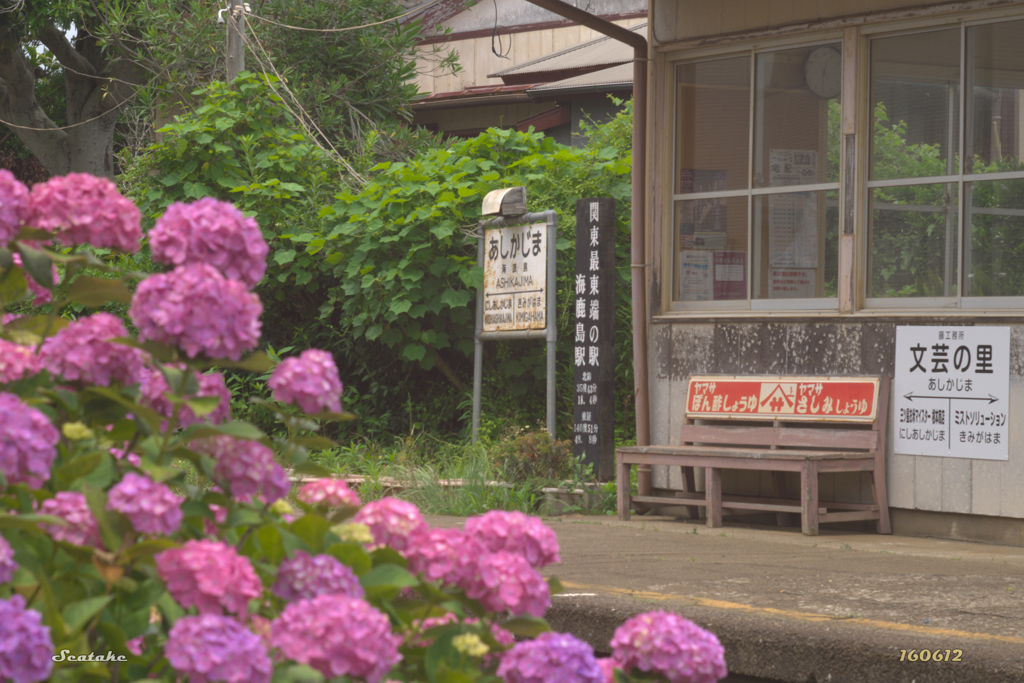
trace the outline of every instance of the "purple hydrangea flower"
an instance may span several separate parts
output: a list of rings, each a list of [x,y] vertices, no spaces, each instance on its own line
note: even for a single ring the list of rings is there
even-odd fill
[[[154,260],[176,266],[203,263],[213,266],[229,279],[239,281],[252,289],[262,278],[266,269],[266,259],[269,249],[255,220],[247,217],[231,204],[207,197],[189,204],[175,203],[170,206],[148,234]]]
[[[45,680],[49,677],[53,667],[52,657],[54,650],[49,627],[42,624],[41,614],[33,609],[26,609],[24,597],[16,594],[7,600],[0,600],[0,680],[9,680],[15,683],[32,683]]]
[[[297,497],[300,502],[309,505],[322,505],[332,508],[347,506],[352,507],[358,507],[362,504],[357,493],[350,489],[344,479],[322,478],[302,485],[298,492]]]
[[[367,503],[360,510],[351,521],[369,526],[377,547],[387,546],[399,552],[405,551],[410,546],[410,537],[427,526],[418,509],[414,504],[394,498],[388,497]]]
[[[401,658],[398,649],[403,639],[391,632],[389,619],[362,599],[339,595],[321,595],[314,598],[290,603],[274,621],[272,627],[272,643],[288,658],[316,669],[328,678],[346,675],[364,680],[368,683],[377,683]]]
[[[225,383],[223,375],[218,372],[197,375],[198,391],[195,395],[189,395],[185,398],[216,396],[220,399],[216,409],[202,417],[197,417],[189,406],[183,404],[178,411],[178,426],[183,428],[206,421],[212,424],[220,424],[231,419],[230,404],[231,394]],[[162,372],[145,368],[140,389],[144,405],[150,407],[163,416],[169,418],[173,415],[175,406],[164,394],[170,393],[170,388]],[[185,369],[182,364],[179,369]]]
[[[228,436],[217,436],[198,440],[192,444],[196,451],[210,455],[217,461],[214,471],[214,478],[221,483],[226,483],[231,495],[238,499],[248,499],[258,494],[262,488],[262,497],[265,503],[270,504],[289,495],[291,483],[283,467],[274,460],[273,450],[257,441],[238,439]]]
[[[129,314],[139,331],[139,339],[178,346],[192,359],[201,352],[211,358],[228,358],[238,361],[243,353],[257,347],[261,326],[259,319],[263,309],[260,300],[240,282],[227,279],[208,263],[177,267],[173,272],[150,276],[140,283],[131,303]]]
[[[300,599],[310,599],[322,594],[339,594],[357,598],[364,597],[364,591],[356,575],[351,569],[332,556],[326,555],[313,556],[301,550],[296,552],[293,558],[284,560],[279,567],[277,579],[273,587],[274,594],[289,602]]]
[[[18,396],[0,391],[0,469],[9,483],[24,483],[33,488],[39,488],[50,476],[50,468],[56,457],[56,446],[61,436],[43,413],[21,402]]]
[[[0,245],[6,244],[16,236],[20,229],[22,223],[28,214],[29,189],[15,178],[11,172],[5,169],[0,169]]]
[[[229,683],[269,683],[273,669],[271,661],[259,637],[231,618],[212,614],[203,614],[198,616],[188,616],[180,618],[169,631],[165,654],[172,667],[192,683],[224,682]]]
[[[422,573],[427,581],[438,581],[450,585],[458,585],[470,578],[475,569],[475,560],[488,553],[478,540],[456,528],[442,529],[428,529],[424,527],[412,539],[406,552],[409,570],[414,573]]]
[[[125,453],[124,449],[114,448],[108,449],[115,459],[119,460],[123,459],[127,455],[127,461],[135,467],[141,467],[141,459],[139,455],[135,453]]]
[[[119,193],[115,184],[109,180],[82,173],[72,173],[62,177],[55,177],[32,188],[29,200],[29,215],[26,222],[38,228],[56,233],[57,239],[66,244],[90,244],[96,247],[108,247],[131,253],[138,251],[142,234],[140,224],[141,214],[134,204]]]
[[[38,373],[41,368],[41,361],[32,348],[1,339],[0,340],[0,384],[13,382]]]
[[[560,562],[559,547],[556,534],[538,518],[529,516],[521,512],[491,511],[481,516],[467,519],[465,526],[467,536],[476,537],[490,552],[506,551],[522,555],[534,568],[540,568],[550,564]]]
[[[541,634],[534,640],[521,642],[503,655],[496,674],[507,683],[605,683],[605,676],[595,657],[591,646],[569,634],[547,632]]]
[[[234,548],[218,541],[204,540],[189,540],[183,546],[163,551],[155,556],[158,572],[175,600],[186,609],[194,605],[199,612],[219,614],[223,611],[244,614],[249,600],[259,597],[262,593],[262,585],[247,557],[239,555]]]
[[[75,545],[96,547],[101,545],[97,522],[88,505],[85,496],[78,492],[61,491],[56,493],[54,498],[44,500],[40,506],[40,513],[60,517],[67,522],[68,526],[54,525],[41,525],[54,540],[67,542]]]
[[[517,617],[527,613],[540,618],[550,606],[550,591],[547,582],[522,556],[504,551],[478,557],[472,568],[472,572],[459,584],[470,598],[479,600],[486,610],[497,612],[511,611]]]
[[[613,649],[612,656],[626,673],[633,669],[660,674],[671,683],[715,683],[728,674],[724,656],[724,649],[714,634],[675,614],[659,610],[645,613],[633,617],[617,628],[610,644]]]
[[[140,350],[108,340],[129,335],[121,320],[108,313],[100,312],[73,322],[53,336],[45,340],[40,351],[43,367],[67,381],[80,381],[84,384],[107,386],[116,381],[124,386],[140,383],[147,355]]]
[[[130,472],[125,474],[122,480],[109,491],[107,508],[118,511],[126,515],[136,531],[147,534],[171,535],[179,528],[184,516],[181,508],[184,498],[176,495],[164,484],[156,482],[145,476]]]
[[[140,656],[145,648],[145,636],[137,636],[137,637],[127,640],[125,644],[127,649],[135,656]]]
[[[28,289],[34,295],[33,306],[39,306],[48,303],[52,301],[52,292],[35,281],[32,276],[27,273],[25,275]],[[55,264],[51,266],[54,285],[60,282],[59,274]],[[12,258],[15,264],[19,267],[23,266],[21,255],[17,253],[13,253]]]
[[[313,414],[327,411],[341,412],[340,397],[343,389],[334,359],[328,352],[316,349],[308,349],[296,357],[285,359],[275,369],[268,383],[276,400],[288,404],[294,403],[307,413]]]
[[[604,675],[604,679],[605,683],[615,683],[614,672],[617,669],[621,669],[621,665],[611,657],[598,659],[597,662]]]
[[[18,565],[14,560],[14,551],[6,539],[0,536],[0,585],[9,582],[17,569]]]

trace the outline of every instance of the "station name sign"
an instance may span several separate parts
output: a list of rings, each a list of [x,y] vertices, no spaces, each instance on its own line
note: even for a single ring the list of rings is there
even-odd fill
[[[546,223],[524,226],[487,229],[485,233],[483,327],[484,332],[544,329],[547,323],[546,310],[547,238]]]

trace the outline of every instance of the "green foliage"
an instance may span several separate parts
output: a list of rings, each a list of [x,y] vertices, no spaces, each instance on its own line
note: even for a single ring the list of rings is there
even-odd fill
[[[567,478],[572,475],[573,469],[572,445],[568,440],[554,440],[547,431],[534,431],[522,435],[511,441],[504,441],[493,444],[490,451],[497,470],[503,474],[502,481],[519,482],[531,479],[546,479],[550,481],[556,481]]]

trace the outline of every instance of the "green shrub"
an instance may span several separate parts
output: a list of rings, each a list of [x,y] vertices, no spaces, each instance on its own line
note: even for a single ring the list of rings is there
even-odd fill
[[[524,482],[532,479],[561,480],[571,476],[573,471],[573,456],[571,443],[567,440],[554,440],[546,430],[526,433],[512,440],[496,443],[491,448],[491,455],[496,471],[502,474],[505,481],[512,482]]]

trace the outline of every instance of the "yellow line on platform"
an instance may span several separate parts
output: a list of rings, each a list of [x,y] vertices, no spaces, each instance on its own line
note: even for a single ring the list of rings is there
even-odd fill
[[[1003,642],[1015,644],[1024,644],[1024,638],[928,627],[861,618],[844,618],[827,615],[761,607],[700,597],[659,593],[577,583],[562,581],[563,588],[569,589],[618,595],[653,601],[687,601],[699,606],[723,609],[741,610],[745,612],[784,617],[813,622],[835,622],[850,623],[888,630],[939,636],[967,638]]]

